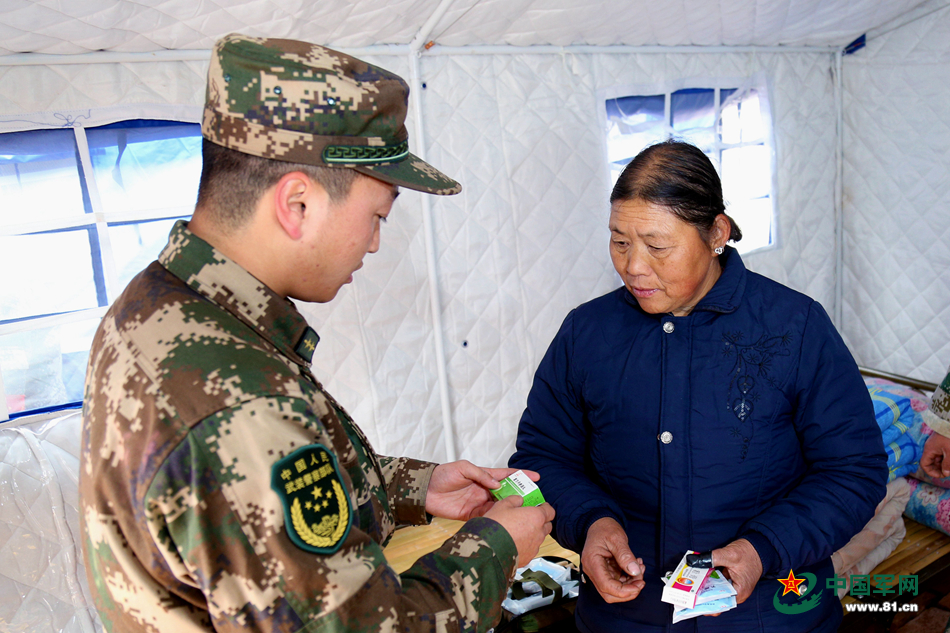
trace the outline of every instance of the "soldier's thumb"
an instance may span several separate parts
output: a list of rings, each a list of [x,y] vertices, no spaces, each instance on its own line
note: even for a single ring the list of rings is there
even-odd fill
[[[498,504],[503,504],[508,506],[512,508],[518,507],[523,505],[524,499],[520,496],[516,494],[513,494],[495,503]]]

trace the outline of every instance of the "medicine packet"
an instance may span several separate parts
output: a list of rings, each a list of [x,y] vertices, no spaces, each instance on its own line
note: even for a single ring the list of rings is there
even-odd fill
[[[737,604],[735,599],[736,591],[731,582],[717,570],[713,569],[703,584],[696,597],[696,605],[692,608],[674,606],[673,623],[701,615],[709,615],[723,612],[735,608]],[[671,573],[664,576],[664,583],[668,583]]]
[[[693,608],[696,604],[696,600],[700,590],[712,570],[708,568],[700,568],[690,567],[686,562],[686,556],[696,554],[700,552],[687,551],[667,581],[661,596],[661,600],[679,607]]]
[[[492,495],[496,500],[500,500],[509,496],[516,495],[523,497],[523,507],[542,505],[545,500],[539,488],[523,471],[519,470],[502,480],[500,488],[490,491]]]

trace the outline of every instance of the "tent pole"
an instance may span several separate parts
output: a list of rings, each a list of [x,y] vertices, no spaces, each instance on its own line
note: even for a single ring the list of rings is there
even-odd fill
[[[604,46],[580,45],[554,46],[549,45],[527,46],[492,45],[474,45],[453,47],[435,46],[424,52],[428,55],[541,54],[587,53],[608,54],[730,53],[734,52],[781,53],[821,53],[834,52],[830,47],[808,46],[628,46],[624,45]],[[0,66],[58,65],[124,63],[185,62],[189,61],[208,62],[211,53],[210,49],[182,49],[141,52],[101,51],[73,54],[58,54],[24,53],[0,56]],[[403,44],[375,45],[360,47],[336,47],[341,51],[357,57],[393,55],[398,56],[420,52],[437,23],[437,19],[427,28],[421,29],[409,46]],[[452,1],[445,0],[431,18],[441,18]]]
[[[145,52],[100,51],[74,54],[58,54],[24,53],[0,56],[0,66],[59,65],[110,63],[181,62],[191,61],[209,62],[211,49],[181,49],[179,50],[164,50]],[[363,47],[338,47],[341,51],[357,57],[391,55],[404,56],[408,50],[407,45],[375,45]]]
[[[836,131],[836,172],[834,205],[835,203],[835,287],[833,317],[834,324],[840,332],[843,326],[842,318],[843,308],[843,286],[844,264],[843,260],[844,244],[843,179],[843,136],[844,132],[843,115],[843,99],[842,62],[843,52],[840,50],[835,53],[835,85]]]
[[[429,282],[429,296],[436,356],[437,375],[441,405],[444,442],[447,462],[457,460],[451,404],[447,375],[447,360],[444,347],[440,292],[437,264],[437,247],[433,225],[431,195],[422,195],[422,212],[424,239],[426,250],[427,271]],[[422,160],[426,160],[426,142],[423,122],[421,96],[423,90],[420,65],[420,57],[427,38],[452,1],[444,0],[412,41],[409,54],[411,87],[410,94],[411,105],[414,115],[415,152]]]
[[[567,53],[582,54],[659,54],[682,53],[692,54],[715,53],[816,53],[824,54],[833,53],[838,49],[832,47],[810,46],[645,46],[619,45],[600,46],[590,45],[571,45],[561,46],[547,45],[525,46],[498,45],[442,46],[437,45],[426,51],[426,55],[494,55],[517,54],[563,54]]]
[[[454,0],[442,0],[437,8],[420,29],[409,45],[410,49],[410,55],[418,55],[424,48],[430,35],[435,27],[442,18]]]
[[[6,422],[9,418],[9,413],[7,404],[5,388],[4,386],[2,372],[0,372],[0,422]]]

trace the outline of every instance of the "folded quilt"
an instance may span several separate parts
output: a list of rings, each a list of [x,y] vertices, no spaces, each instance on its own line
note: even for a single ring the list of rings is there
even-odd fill
[[[901,477],[915,474],[919,468],[919,463],[923,450],[922,444],[918,444],[913,437],[907,434],[901,434],[897,440],[885,446],[889,471],[888,481],[894,481]]]
[[[915,476],[920,469],[919,462],[916,461],[912,463],[904,465],[891,467],[889,469],[888,481],[890,482],[902,478],[910,476]]]
[[[911,464],[919,462],[922,452],[922,447],[918,445],[914,438],[906,434],[902,434],[896,441],[886,445],[885,450],[887,454],[887,463],[889,468]]]
[[[928,410],[932,399],[910,387],[879,378],[864,378],[875,407],[876,420],[882,431],[882,439],[888,452],[889,482],[906,475],[950,489],[950,478],[934,480],[927,476],[919,466],[919,460],[922,455],[925,443],[933,432],[932,428],[926,423]],[[906,440],[902,446],[900,441],[902,437],[909,438],[917,445],[912,454],[910,449],[898,459],[898,452],[889,446],[896,442],[902,450],[907,447]]]
[[[897,390],[890,389],[892,385],[868,384],[868,390],[874,407],[876,420],[880,429],[884,431],[893,425],[903,423],[904,430],[912,423],[913,411],[911,398]]]
[[[832,555],[835,571],[839,576],[845,573],[867,573],[854,571],[857,566],[863,569],[866,565],[862,563],[883,544],[892,540],[893,535],[900,531],[901,535],[886,553],[868,569],[872,569],[892,551],[903,537],[905,531],[902,515],[911,496],[911,486],[906,479],[901,478],[887,484],[885,497],[878,505],[872,518],[864,528],[843,547]]]
[[[884,429],[882,433],[882,439],[885,446],[898,440],[900,436],[906,433],[909,429],[909,427],[901,422],[898,422]]]
[[[900,521],[894,524],[893,531],[888,535],[872,550],[862,559],[856,563],[849,569],[838,572],[835,564],[836,576],[848,577],[848,582],[842,587],[837,590],[839,599],[845,596],[851,584],[850,577],[854,575],[867,575],[895,551],[906,535],[906,527],[902,518]]]

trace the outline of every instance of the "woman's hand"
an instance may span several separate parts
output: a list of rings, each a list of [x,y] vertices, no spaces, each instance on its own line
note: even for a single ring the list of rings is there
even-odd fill
[[[425,506],[426,511],[434,516],[456,520],[467,520],[474,517],[483,515],[494,505],[495,500],[490,491],[498,488],[501,480],[519,470],[515,468],[481,468],[466,460],[440,464],[434,470],[427,491]],[[539,476],[536,472],[525,470],[525,474],[533,481],[539,481]]]
[[[737,604],[741,604],[750,596],[763,572],[761,561],[758,554],[750,542],[744,539],[739,539],[724,547],[712,551],[713,566],[722,570],[724,574],[732,583],[737,592],[736,599]]]
[[[604,600],[609,603],[625,602],[636,598],[645,585],[643,578],[643,561],[635,557],[629,547],[626,533],[616,520],[605,517],[594,522],[589,529],[581,557],[581,565],[583,573],[594,585]]]

